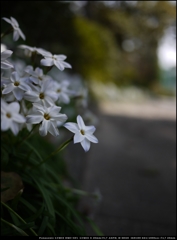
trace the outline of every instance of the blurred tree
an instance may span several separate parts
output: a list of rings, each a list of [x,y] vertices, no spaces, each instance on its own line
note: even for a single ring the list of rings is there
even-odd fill
[[[32,46],[40,47],[57,54],[65,54],[68,56],[67,61],[72,64],[73,68],[68,72],[79,73],[87,80],[95,80],[107,82],[112,81],[119,85],[135,84],[143,86],[151,86],[158,78],[158,74],[157,57],[156,52],[159,40],[168,26],[175,25],[176,13],[176,8],[167,1],[115,1],[111,4],[105,4],[104,1],[86,1],[82,4],[77,1],[30,1],[26,2],[18,1],[1,1],[1,5],[2,17],[8,17],[13,16],[18,20],[20,25],[26,36],[27,40],[25,44]],[[7,27],[5,21],[2,21],[2,30]]]
[[[132,82],[132,83],[140,85],[149,86],[155,81],[157,81],[158,75],[157,55],[156,53],[159,39],[164,35],[164,31],[167,27],[176,25],[176,7],[167,1],[115,1],[110,6],[104,4],[104,1],[98,2],[87,1],[87,3],[84,7],[84,12],[88,19],[94,20],[96,22],[111,30],[116,40],[117,46],[121,51],[121,61],[117,64],[121,66],[117,73],[117,82],[128,83]]]

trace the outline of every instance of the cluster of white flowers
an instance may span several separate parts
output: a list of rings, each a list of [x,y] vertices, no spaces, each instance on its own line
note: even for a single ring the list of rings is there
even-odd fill
[[[93,134],[95,130],[95,126],[85,126],[84,122],[81,116],[77,116],[77,123],[65,123],[68,118],[66,114],[60,113],[61,109],[61,104],[66,104],[70,103],[70,98],[82,95],[79,89],[76,91],[70,87],[70,81],[67,80],[59,81],[48,73],[44,74],[42,67],[50,67],[55,66],[58,70],[62,71],[66,68],[72,68],[69,63],[65,62],[66,56],[62,54],[59,55],[51,53],[41,48],[26,46],[28,45],[21,45],[17,47],[24,50],[26,55],[30,57],[34,54],[39,54],[42,58],[40,61],[41,67],[37,67],[34,69],[32,65],[25,66],[25,64],[19,64],[10,58],[16,54],[10,50],[4,49],[4,43],[2,48],[1,46],[1,103],[1,130],[6,131],[10,128],[14,135],[17,135],[21,129],[25,127],[29,130],[32,130],[32,125],[39,124],[39,134],[42,136],[46,136],[48,132],[55,137],[59,135],[59,127],[63,126],[75,134],[73,139],[75,144],[76,143],[80,142],[85,151],[90,150],[90,142],[98,143],[98,139]],[[10,19],[6,18],[2,18],[8,23],[11,24],[13,32],[13,40],[16,41],[21,37],[24,41],[26,39],[18,24],[17,20],[12,17]]]

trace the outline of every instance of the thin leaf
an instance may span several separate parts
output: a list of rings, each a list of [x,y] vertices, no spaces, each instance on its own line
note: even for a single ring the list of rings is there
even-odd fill
[[[47,206],[48,210],[52,216],[54,220],[55,223],[55,211],[50,197],[48,193],[44,187],[43,188],[43,184],[41,184],[39,180],[37,180],[34,176],[32,177],[37,186],[43,197]]]
[[[15,226],[23,230],[28,229],[33,227],[34,229],[35,227],[35,222],[30,222],[26,224],[21,224],[17,226]],[[8,235],[9,233],[9,228],[3,228],[1,234],[1,236]],[[12,234],[16,232],[15,230],[13,231],[12,229],[11,234]]]
[[[7,208],[9,210],[17,217],[24,223],[26,224],[26,221],[21,217],[11,208],[6,204],[1,201],[1,204]],[[34,235],[37,236],[36,232],[31,228],[30,227],[31,233],[32,231]]]
[[[28,142],[24,142],[24,144],[25,144],[30,148],[33,150],[33,151],[38,157],[42,162],[44,160],[42,158],[36,149]]]
[[[37,210],[33,205],[23,198],[21,198],[20,201],[22,203],[29,209],[33,212],[36,212]]]
[[[42,205],[36,213],[35,211],[35,214],[31,216],[26,220],[31,221],[35,220],[43,214],[44,208],[44,204],[42,204]]]
[[[26,232],[21,229],[13,224],[1,218],[1,221],[6,224],[13,228],[23,236],[29,236]]]
[[[45,216],[43,219],[40,227],[38,233],[39,236],[43,235],[44,232],[47,226],[49,218],[47,217],[49,216]]]

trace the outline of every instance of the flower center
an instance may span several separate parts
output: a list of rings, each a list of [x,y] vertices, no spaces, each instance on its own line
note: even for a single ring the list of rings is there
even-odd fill
[[[44,93],[40,93],[39,96],[40,99],[44,99]]]
[[[53,60],[57,60],[57,58],[53,56],[52,57]]]
[[[19,86],[21,84],[18,82],[14,82],[14,86]]]
[[[44,117],[47,121],[48,120],[50,119],[50,115],[46,113],[45,112]]]
[[[10,113],[6,113],[6,116],[9,118],[11,118],[11,114]]]
[[[82,135],[85,135],[85,132],[82,128],[80,131]]]
[[[61,89],[57,89],[57,92],[61,92]]]

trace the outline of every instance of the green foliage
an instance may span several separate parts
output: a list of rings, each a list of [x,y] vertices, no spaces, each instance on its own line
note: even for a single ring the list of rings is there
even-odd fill
[[[73,52],[73,59],[77,58],[77,62],[73,64],[74,69],[75,67],[76,72],[80,72],[86,79],[92,79],[105,82],[114,80],[117,66],[116,62],[119,60],[119,52],[116,47],[116,43],[111,31],[110,31],[102,26],[93,22],[82,17],[75,17],[73,20],[73,29],[75,36],[72,40],[73,49],[77,49],[77,51]]]
[[[2,144],[3,148],[2,155],[2,170],[6,172],[15,172],[21,177],[24,187],[21,191],[21,194],[16,194],[16,197],[11,200],[7,200],[7,203],[2,203],[1,236],[26,236],[30,235],[49,236],[85,236],[86,234],[83,224],[83,215],[76,210],[78,197],[70,193],[68,196],[68,189],[64,186],[63,181],[66,180],[70,181],[70,177],[68,174],[62,154],[59,153],[52,157],[44,164],[37,168],[36,167],[41,161],[43,159],[53,151],[55,147],[50,142],[47,138],[42,138],[36,134],[24,142],[19,146],[18,144],[20,140],[15,140],[13,145],[10,144],[9,140],[14,138],[13,134],[9,131],[8,133],[2,133]],[[27,132],[25,128],[21,133],[20,137],[23,139]],[[3,189],[4,191],[0,193],[2,194],[10,189]],[[32,142],[35,149],[31,146]]]

